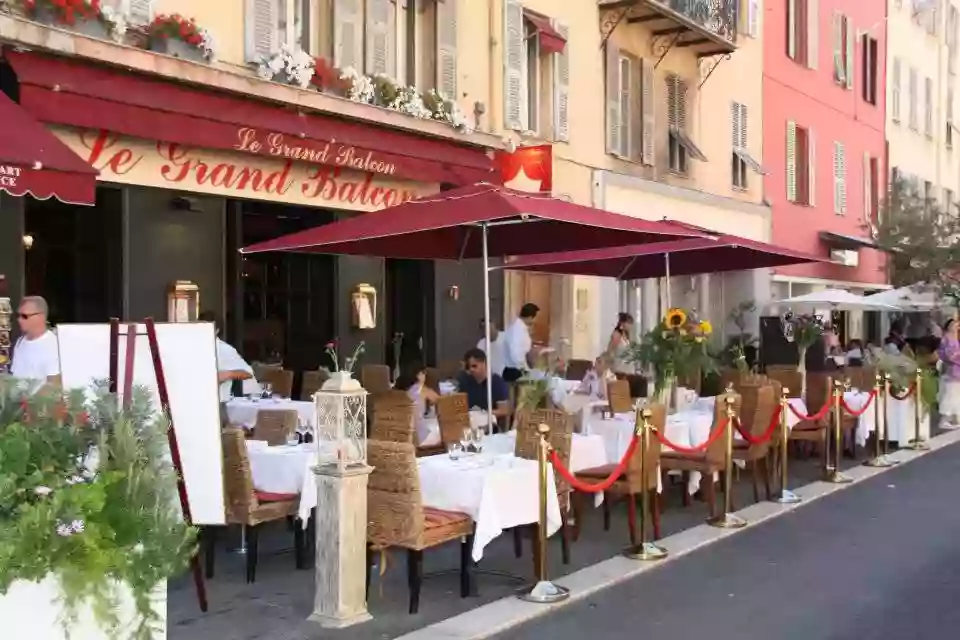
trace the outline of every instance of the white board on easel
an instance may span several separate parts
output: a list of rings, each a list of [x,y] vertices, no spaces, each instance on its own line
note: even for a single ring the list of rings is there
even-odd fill
[[[155,323],[156,334],[169,400],[171,417],[176,434],[192,523],[196,525],[225,525],[225,504],[223,480],[218,376],[214,325],[210,323]],[[56,331],[59,345],[62,384],[65,389],[90,388],[94,383],[108,379],[110,371],[110,324],[59,324]],[[160,408],[158,387],[145,325],[119,324],[117,388],[121,396],[126,364],[126,335],[128,327],[137,326],[133,384],[151,391],[156,409]]]

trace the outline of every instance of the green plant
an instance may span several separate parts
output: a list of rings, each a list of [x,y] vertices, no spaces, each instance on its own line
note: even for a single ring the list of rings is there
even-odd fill
[[[747,349],[758,345],[759,339],[746,330],[747,324],[747,315],[756,311],[756,303],[752,300],[747,300],[740,303],[729,312],[728,319],[737,329],[737,333],[729,336],[725,345],[716,357],[725,365],[735,367],[739,372],[746,373],[750,369],[747,357]]]
[[[52,576],[61,588],[64,631],[68,635],[82,605],[89,605],[106,635],[118,639],[121,628],[117,613],[122,585],[128,587],[135,603],[136,619],[129,637],[138,640],[152,638],[161,621],[153,610],[151,598],[156,586],[185,568],[195,549],[195,531],[183,522],[177,502],[175,473],[167,459],[166,421],[156,415],[146,390],[136,389],[129,409],[118,409],[115,397],[99,386],[91,402],[85,402],[84,392],[72,392],[65,400],[47,395],[26,396],[14,378],[0,377],[0,595],[16,581],[36,582]]]
[[[654,372],[655,392],[663,391],[671,380],[716,372],[716,362],[709,350],[708,339],[712,333],[712,325],[706,320],[698,321],[692,312],[677,307],[668,311],[661,324],[644,334],[639,341],[631,344],[625,355],[626,361],[638,363]]]
[[[904,394],[915,383],[917,370],[919,369],[921,381],[920,397],[922,405],[929,410],[938,404],[939,392],[939,380],[934,370],[921,364],[916,360],[907,355],[901,353],[893,354],[874,347],[869,349],[866,354],[866,362],[876,368],[878,372],[889,375],[891,390],[900,395]]]

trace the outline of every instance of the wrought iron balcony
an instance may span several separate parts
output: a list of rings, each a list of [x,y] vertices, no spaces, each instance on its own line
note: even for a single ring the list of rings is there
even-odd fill
[[[739,15],[739,0],[598,0],[601,13],[601,31],[604,42],[617,26],[624,21],[630,24],[643,24],[652,31],[655,40],[662,39],[669,42],[667,48],[686,48],[695,52],[701,58],[731,53],[736,49]]]

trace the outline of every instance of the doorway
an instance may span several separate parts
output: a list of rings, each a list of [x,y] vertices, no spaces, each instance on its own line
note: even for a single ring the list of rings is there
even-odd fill
[[[435,262],[400,259],[386,259],[385,264],[385,285],[387,321],[387,363],[392,369],[398,366],[402,368],[409,363],[435,364]]]
[[[539,346],[550,345],[551,311],[552,301],[551,296],[552,276],[543,274],[530,273],[524,274],[523,293],[523,299],[519,304],[531,303],[535,304],[540,308],[530,331],[532,342]],[[516,310],[519,312],[519,305]]]

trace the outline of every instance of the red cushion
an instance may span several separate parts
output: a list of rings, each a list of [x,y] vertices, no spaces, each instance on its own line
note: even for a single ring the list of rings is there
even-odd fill
[[[275,493],[260,491],[255,492],[256,497],[259,502],[277,502],[293,500],[298,498],[298,494],[287,494]]]

